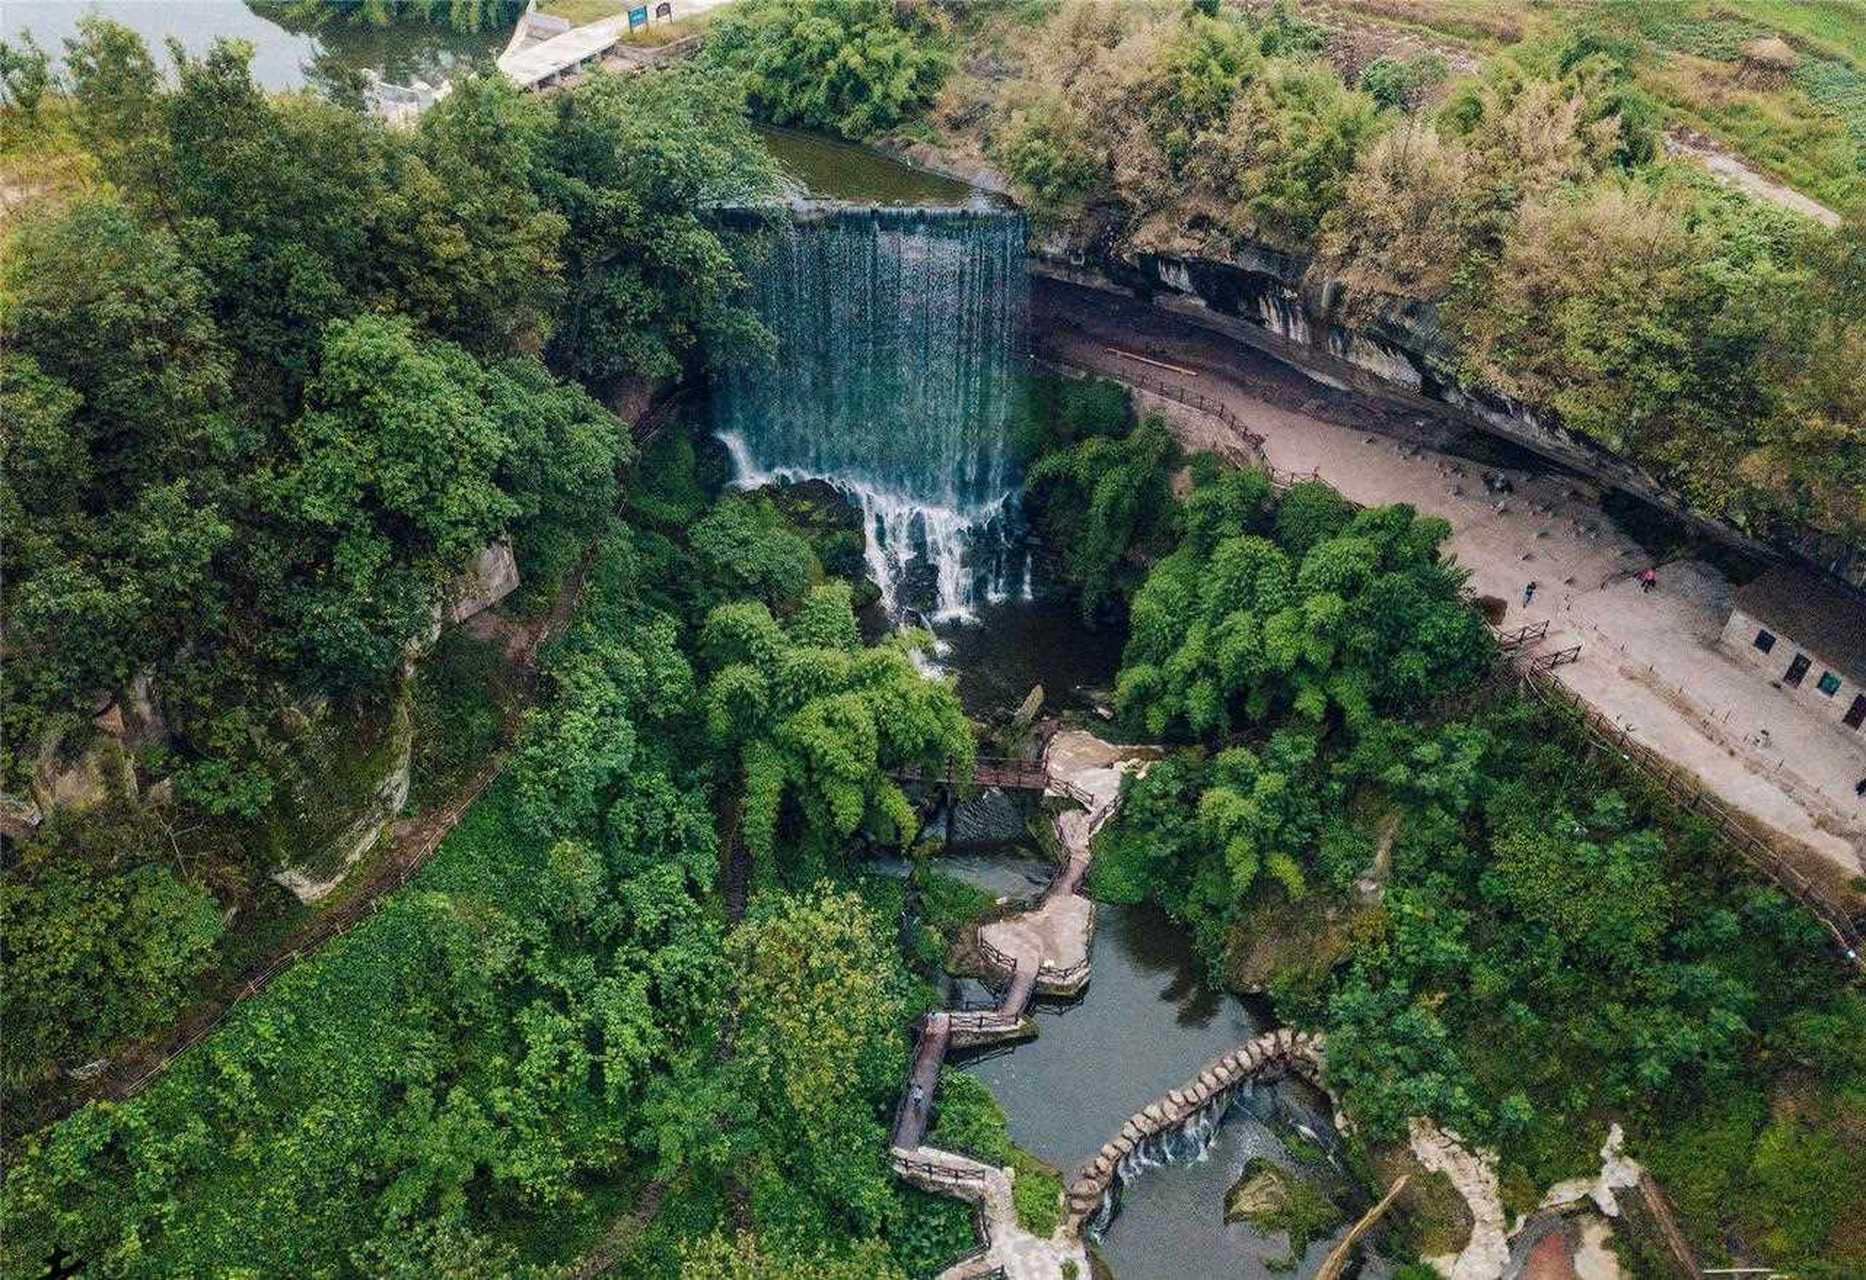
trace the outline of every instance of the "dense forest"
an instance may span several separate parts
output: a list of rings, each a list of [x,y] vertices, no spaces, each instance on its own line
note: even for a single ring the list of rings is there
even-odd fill
[[[1299,255],[1334,317],[1354,325],[1428,308],[1468,383],[1565,426],[1648,469],[1700,510],[1764,535],[1798,524],[1866,544],[1866,381],[1856,375],[1866,348],[1866,129],[1862,42],[1790,34],[1812,53],[1783,53],[1796,72],[1760,70],[1745,49],[1772,29],[1744,17],[1702,17],[1694,0],[1500,7],[1492,20],[1455,5],[1407,5],[1412,24],[1440,22],[1496,51],[1459,74],[1434,51],[1368,58],[1292,4],[1140,3],[1094,0],[978,6],[859,3],[746,0],[723,18],[705,56],[745,78],[752,106],[776,120],[916,143],[1000,170],[1047,234],[1097,254],[1168,253],[1230,261],[1246,250]],[[1676,123],[1721,128],[1819,191],[1847,220],[1835,230],[1718,185],[1693,164],[1668,160],[1663,130]],[[1731,109],[1707,120],[1675,80],[1688,67],[1705,76],[1747,57],[1751,78],[1709,98]],[[1836,158],[1814,175],[1792,166],[1830,153]]]
[[[899,1187],[885,1168],[884,1119],[897,1086],[906,1017],[933,1000],[893,945],[902,887],[851,876],[842,854],[854,834],[904,848],[917,818],[886,770],[966,760],[972,736],[949,687],[915,671],[912,633],[864,647],[846,583],[822,569],[848,549],[756,498],[718,498],[722,477],[677,427],[638,452],[612,405],[714,359],[768,358],[769,339],[732,300],[748,246],[701,216],[712,200],[774,189],[774,174],[731,89],[705,74],[601,80],[546,102],[471,76],[409,133],[303,95],[262,95],[233,45],[180,61],[171,85],[128,31],[94,20],[31,113],[95,174],[10,227],[5,268],[8,785],[59,762],[96,757],[110,774],[90,804],[63,804],[12,850],[2,890],[11,1103],[187,1007],[204,975],[267,941],[226,923],[300,842],[303,818],[403,706],[420,727],[418,799],[501,745],[501,720],[522,709],[508,770],[408,888],[362,926],[301,963],[133,1103],[92,1106],[14,1147],[4,1197],[5,1274],[79,1265],[92,1274],[542,1275],[596,1246],[652,1275],[920,1274],[971,1244],[964,1207]],[[437,626],[461,569],[499,539],[513,543],[526,585],[511,610],[521,622],[579,584],[569,630],[547,650],[541,690],[499,689],[499,644]],[[90,721],[135,686],[163,720],[139,748]],[[721,811],[735,811],[739,858],[718,837]],[[721,867],[752,890],[729,910]]]
[[[461,570],[486,546],[507,539],[541,607],[615,504],[629,433],[599,399],[626,382],[670,378],[706,344],[722,354],[757,336],[727,296],[739,279],[733,247],[702,225],[694,208],[720,191],[768,188],[773,172],[727,92],[615,81],[546,107],[489,78],[469,79],[412,134],[303,95],[263,95],[233,46],[180,62],[171,89],[133,34],[95,21],[70,53],[70,90],[36,104],[42,130],[56,131],[96,169],[88,189],[30,210],[11,230],[4,267],[5,516],[9,537],[3,771],[9,793],[72,787],[93,804],[63,807],[23,845],[4,889],[13,972],[7,987],[6,1077],[17,1086],[172,1016],[191,978],[223,962],[221,910],[277,899],[265,877],[305,857],[325,811],[368,783],[407,699],[410,658],[427,648]],[[129,708],[129,732],[104,732],[92,717],[115,702]]]
[[[312,95],[260,92],[236,44],[159,68],[133,33],[89,19],[58,77],[33,49],[0,49],[6,149],[60,173],[6,221],[0,267],[5,817],[44,795],[42,823],[9,825],[0,895],[0,1086],[8,1094],[0,1274],[766,1278],[929,1276],[973,1246],[971,1213],[892,1177],[886,1138],[916,1015],[932,1007],[948,946],[992,901],[936,870],[896,772],[965,766],[975,737],[951,684],[920,673],[921,632],[863,639],[859,534],[760,495],[724,493],[723,462],[686,423],[643,407],[713,363],[772,359],[773,341],[739,299],[760,240],[707,212],[780,187],[746,114],[849,134],[973,140],[1043,224],[1116,247],[1218,255],[1259,243],[1310,256],[1350,308],[1433,304],[1474,380],[1553,413],[1738,522],[1805,521],[1859,542],[1866,530],[1866,242],[1857,219],[1831,232],[1744,200],[1668,164],[1638,14],[1514,42],[1476,74],[1394,59],[1344,79],[1322,30],[1279,6],[741,0],[716,20],[694,64],[530,98],[476,73],[406,131]],[[1499,1153],[1507,1207],[1527,1211],[1554,1180],[1594,1172],[1609,1124],[1662,1179],[1705,1258],[1732,1241],[1810,1278],[1866,1271],[1866,999],[1845,984],[1817,925],[1552,708],[1506,684],[1437,519],[1182,453],[1118,385],[1032,373],[1014,416],[1028,511],[1085,623],[1121,634],[1116,729],[1166,746],[1098,842],[1090,889],[1105,902],[1155,902],[1186,928],[1214,981],[1267,995],[1284,1022],[1328,1033],[1328,1081],[1355,1122],[1350,1152],[1370,1186],[1403,1171],[1406,1119],[1425,1114]],[[496,755],[506,766],[415,877],[354,929],[305,957],[134,1098],[71,1110],[83,1068],[187,1017],[310,918],[276,879],[331,842],[403,749],[411,815],[443,807]],[[988,1089],[957,1075],[941,1082],[938,1140],[1017,1171],[1018,1212],[1034,1230],[1054,1224],[1057,1175],[1016,1147]],[[509,546],[523,583],[483,628],[446,625],[476,560]],[[1415,1197],[1386,1247],[1402,1263],[1446,1251],[1429,1206]],[[866,848],[909,852],[910,882],[863,871]]]

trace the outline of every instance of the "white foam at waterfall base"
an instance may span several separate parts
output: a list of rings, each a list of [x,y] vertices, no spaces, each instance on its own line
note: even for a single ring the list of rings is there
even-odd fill
[[[734,469],[731,484],[738,489],[755,489],[776,483],[822,480],[837,488],[859,508],[865,530],[865,565],[879,587],[884,611],[897,621],[906,616],[900,591],[910,565],[921,558],[934,564],[937,596],[930,622],[974,621],[981,583],[985,598],[994,604],[1009,598],[1005,583],[1010,557],[1007,534],[1013,495],[1006,494],[974,512],[928,505],[835,475],[815,474],[799,467],[760,467],[744,438],[731,432],[718,432]],[[1030,598],[1030,566],[1026,556],[1023,591]]]
[[[982,602],[1008,599],[1013,585],[1010,536],[1019,477],[1008,428],[1024,344],[1028,297],[1024,219],[1016,212],[952,208],[899,210],[806,205],[793,208],[788,224],[764,228],[748,300],[777,342],[776,359],[723,363],[713,368],[712,426],[732,453],[740,484],[750,486],[778,478],[827,480],[860,507],[866,532],[866,561],[891,616],[899,621],[910,604],[904,587],[910,567],[930,566],[934,582],[931,621],[971,620]]]

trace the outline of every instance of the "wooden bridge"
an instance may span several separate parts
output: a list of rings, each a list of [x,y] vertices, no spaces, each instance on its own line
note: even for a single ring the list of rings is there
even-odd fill
[[[975,757],[969,769],[964,769],[949,760],[945,773],[927,772],[916,766],[910,766],[890,773],[897,781],[938,784],[953,787],[964,785],[1040,791],[1049,789],[1051,781],[1043,761],[998,757]]]

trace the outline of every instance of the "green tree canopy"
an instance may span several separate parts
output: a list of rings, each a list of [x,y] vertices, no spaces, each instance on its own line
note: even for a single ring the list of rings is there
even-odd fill
[[[1460,600],[1462,574],[1437,555],[1449,526],[1402,505],[1350,513],[1330,490],[1300,485],[1282,500],[1272,526],[1245,502],[1199,501],[1196,534],[1155,566],[1133,601],[1131,632],[1117,689],[1118,706],[1157,736],[1177,726],[1198,736],[1228,733],[1240,712],[1247,723],[1291,710],[1317,725],[1337,711],[1356,733],[1372,725],[1374,711],[1410,705],[1475,678],[1488,658],[1483,622]]]
[[[898,125],[908,113],[932,100],[952,65],[931,8],[897,6],[886,0],[743,0],[720,17],[709,30],[704,58],[743,77],[751,110],[775,123],[827,128],[852,138],[864,138]]]
[[[707,618],[698,643],[707,677],[705,688],[706,723],[713,740],[732,755],[744,779],[743,837],[749,849],[768,866],[781,841],[787,856],[810,868],[821,867],[858,829],[904,849],[918,826],[912,806],[888,772],[911,766],[942,773],[950,761],[965,766],[973,753],[970,727],[948,682],[923,678],[910,659],[924,636],[896,636],[875,648],[862,648],[845,583],[832,582],[812,588],[794,617],[780,625],[763,603],[721,604]]]

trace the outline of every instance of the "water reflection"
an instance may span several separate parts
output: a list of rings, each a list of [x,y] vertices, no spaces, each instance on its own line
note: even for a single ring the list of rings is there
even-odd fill
[[[1017,707],[1034,684],[1044,685],[1046,710],[1072,709],[1091,712],[1095,699],[1093,691],[1111,689],[1119,662],[1124,629],[1111,625],[1092,631],[1082,626],[1075,604],[1063,593],[1045,594],[1039,585],[1038,599],[982,606],[977,625],[942,629],[941,636],[948,646],[941,665],[957,673],[960,698],[971,715]]]
[[[1038,1039],[967,1062],[962,1068],[988,1084],[1004,1109],[1013,1139],[1070,1176],[1136,1111],[1192,1078],[1199,1068],[1270,1026],[1267,1016],[1207,981],[1186,932],[1155,907],[1102,904],[1098,909],[1091,984],[1079,1002],[1037,1005]],[[1284,1081],[1241,1094],[1198,1158],[1150,1169],[1123,1189],[1119,1210],[1099,1242],[1117,1280],[1162,1280],[1220,1276],[1267,1280],[1289,1251],[1282,1234],[1263,1235],[1248,1225],[1224,1223],[1224,1196],[1255,1155],[1293,1166],[1299,1164],[1278,1134],[1292,1132],[1331,1138],[1328,1100],[1298,1081]],[[1048,866],[1027,855],[999,851],[943,856],[933,865],[997,895],[1017,896],[1046,879]],[[1340,1232],[1310,1246],[1293,1274],[1312,1275]],[[955,998],[982,998],[986,992],[975,983],[961,982]],[[1362,1270],[1364,1278],[1388,1273],[1381,1265]]]
[[[344,79],[346,75],[373,70],[394,84],[419,78],[435,84],[466,63],[496,55],[505,45],[508,30],[461,33],[437,24],[405,22],[382,28],[327,23],[316,30],[293,30],[235,0],[5,0],[0,7],[0,37],[12,41],[28,30],[45,50],[62,57],[65,40],[76,37],[80,19],[93,14],[122,24],[141,35],[160,65],[169,63],[164,42],[174,38],[190,55],[202,55],[218,37],[245,40],[255,48],[252,66],[255,82],[268,89],[292,89]]]
[[[908,166],[859,145],[805,131],[761,125],[756,126],[768,149],[799,194],[822,198],[892,205],[950,205],[967,203],[977,192],[967,183]]]
[[[1181,930],[1154,908],[1101,906],[1092,950],[1093,976],[1085,998],[1067,1007],[1037,1006],[1038,1038],[1008,1054],[973,1063],[965,1068],[990,1085],[1007,1115],[1013,1139],[1066,1172],[1085,1162],[1137,1109],[1191,1079],[1199,1068],[1257,1033],[1260,1023],[1239,1000],[1208,988]]]

